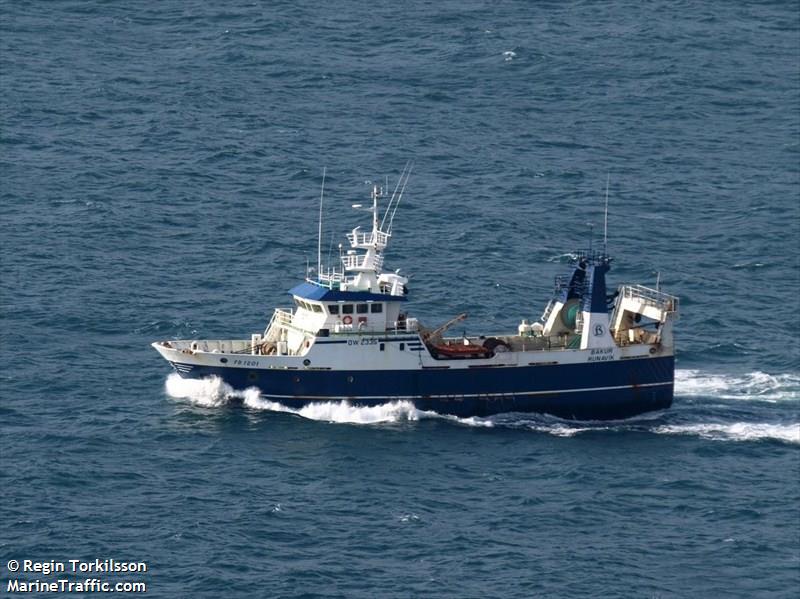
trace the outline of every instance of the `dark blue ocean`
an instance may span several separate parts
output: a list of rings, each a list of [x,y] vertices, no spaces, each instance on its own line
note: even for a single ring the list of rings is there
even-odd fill
[[[54,581],[57,575],[10,572],[8,562],[112,559],[147,562],[144,575],[100,574],[103,580],[144,580],[150,597],[796,598],[800,582],[800,7],[797,2],[499,1],[326,2],[186,1],[132,2],[3,0],[0,4],[0,274],[2,301],[0,411],[0,596],[12,579]],[[535,415],[456,420],[393,405],[368,411],[328,404],[295,415],[246,400],[218,385],[177,381],[149,343],[170,338],[245,338],[261,329],[316,257],[320,176],[326,167],[323,255],[336,254],[344,233],[366,217],[349,206],[368,199],[371,181],[393,181],[408,159],[416,163],[398,215],[385,266],[411,274],[410,313],[433,326],[465,310],[470,318],[454,332],[483,333],[514,331],[521,318],[538,319],[571,250],[601,243],[606,179],[609,183],[609,250],[615,258],[609,282],[656,285],[681,297],[674,408],[618,424],[572,423]]]

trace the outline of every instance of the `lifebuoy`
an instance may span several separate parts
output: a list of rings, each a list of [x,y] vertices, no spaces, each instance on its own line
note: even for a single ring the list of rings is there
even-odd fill
[[[349,325],[352,324],[353,320],[352,316],[348,315],[345,315],[342,320],[345,325]]]

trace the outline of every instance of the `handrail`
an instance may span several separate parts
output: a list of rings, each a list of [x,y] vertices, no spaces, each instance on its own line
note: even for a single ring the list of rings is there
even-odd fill
[[[625,285],[623,288],[623,297],[627,298],[640,300],[647,304],[655,306],[668,311],[677,311],[679,298],[670,294],[640,285]]]
[[[377,245],[387,246],[390,235],[381,231],[377,231],[377,238],[375,237],[374,232],[364,233],[348,233],[346,236],[352,246]]]
[[[314,333],[313,331],[299,327],[293,323],[293,311],[280,308],[275,308],[271,318],[264,333],[264,337],[268,338],[270,331],[274,325],[283,328],[291,329],[305,334]]]
[[[381,270],[385,258],[380,254],[373,255],[372,266],[367,263],[367,254],[363,255],[348,255],[342,257],[342,262],[345,269],[372,268],[377,271]]]
[[[332,283],[344,281],[346,278],[346,273],[332,269],[327,272],[320,272],[318,275],[318,280],[321,282],[327,282]]]
[[[340,329],[338,332],[333,329],[329,331],[329,337],[344,336],[354,336],[358,337],[367,336],[413,336],[417,335],[421,332],[417,330],[393,329],[376,330],[372,329],[368,330],[353,328],[351,329]]]

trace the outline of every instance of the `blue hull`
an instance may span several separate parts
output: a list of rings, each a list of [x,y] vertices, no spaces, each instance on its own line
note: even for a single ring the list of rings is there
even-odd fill
[[[187,364],[172,363],[183,378],[219,377],[236,389],[258,387],[263,397],[293,408],[299,408],[314,402],[347,400],[355,405],[374,406],[397,400],[410,400],[418,409],[462,417],[487,416],[508,412],[529,412],[550,414],[565,419],[588,420],[623,419],[647,412],[669,408],[673,399],[674,377],[674,356],[595,363],[508,367],[479,367],[463,369],[430,369],[399,371],[264,370],[250,370],[243,368],[198,367]]]

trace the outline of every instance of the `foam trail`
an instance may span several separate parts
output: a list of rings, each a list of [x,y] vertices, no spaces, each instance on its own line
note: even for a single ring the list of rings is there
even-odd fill
[[[337,423],[366,424],[392,423],[434,418],[444,419],[468,426],[494,426],[490,420],[478,418],[460,418],[453,416],[418,410],[410,401],[396,401],[374,406],[356,406],[346,401],[315,402],[300,408],[292,408],[276,402],[262,398],[258,389],[253,387],[240,391],[234,389],[217,377],[210,377],[202,379],[184,379],[174,372],[166,379],[165,388],[168,395],[177,399],[186,399],[197,405],[208,407],[219,407],[227,404],[232,399],[241,399],[246,408],[294,414],[312,420]]]
[[[554,436],[563,437],[571,437],[586,431],[608,430],[608,427],[587,427],[571,426],[567,424],[561,425],[554,424],[552,425],[537,425],[533,424],[526,427],[535,432],[546,433]]]
[[[174,373],[166,379],[165,388],[168,395],[178,399],[186,399],[197,405],[208,407],[222,407],[234,399],[239,399],[249,409],[288,413],[318,421],[364,425],[416,421],[424,419],[442,419],[466,426],[522,428],[561,437],[570,437],[589,431],[603,431],[648,430],[657,434],[696,435],[707,439],[736,441],[777,440],[800,445],[800,423],[776,424],[754,422],[665,424],[647,423],[652,418],[660,419],[664,414],[611,423],[573,423],[542,416],[520,417],[520,415],[503,415],[487,418],[464,418],[417,409],[411,401],[402,400],[369,407],[356,406],[346,401],[313,403],[300,408],[293,408],[262,398],[257,388],[252,387],[242,391],[236,390],[217,377],[201,379],[184,379]],[[792,388],[800,385],[800,378],[793,375],[773,376],[758,372],[739,377],[719,375],[707,375],[695,370],[677,372],[676,385],[684,395],[709,395],[739,399],[758,399],[772,401],[795,399],[797,394]]]
[[[800,444],[800,423],[788,424],[776,424],[739,422],[730,424],[716,423],[673,425],[666,425],[654,428],[653,432],[664,434],[673,434],[694,435],[713,440],[741,441],[776,440],[794,444]]]
[[[784,424],[777,424],[754,422],[712,423],[668,424],[655,425],[644,422],[621,422],[603,424],[599,423],[588,425],[584,423],[535,422],[508,424],[516,429],[521,426],[535,432],[561,437],[571,437],[586,432],[605,432],[609,433],[646,432],[669,435],[692,435],[715,441],[747,441],[776,440],[794,444],[800,444],[800,423]]]
[[[463,425],[468,426],[490,428],[495,426],[495,422],[492,418],[474,417],[458,417],[453,415],[441,414],[434,412],[423,411],[418,413],[426,418],[435,418],[447,420]]]
[[[698,370],[676,370],[675,377],[675,391],[678,396],[710,396],[721,399],[754,400],[773,402],[792,400],[800,400],[800,376],[792,374],[771,375],[760,371],[753,372],[741,375],[707,374]]]

